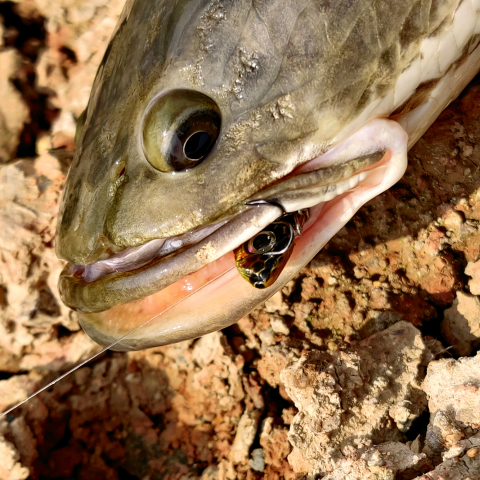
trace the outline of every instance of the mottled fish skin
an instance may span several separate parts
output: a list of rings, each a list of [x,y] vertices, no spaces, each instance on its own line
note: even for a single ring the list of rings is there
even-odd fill
[[[137,0],[128,4],[97,75],[67,183],[58,231],[57,249],[59,256],[75,264],[87,264],[96,261],[105,251],[143,244],[152,239],[178,235],[212,222],[266,186],[289,173],[298,165],[326,151],[346,125],[350,124],[370,103],[392,91],[400,74],[419,56],[421,41],[447,29],[461,0],[324,0],[266,0],[262,1],[242,0]],[[217,144],[206,160],[191,170],[174,175],[156,170],[146,160],[142,150],[142,125],[148,106],[163,93],[180,88],[202,92],[214,100],[221,110],[222,128]],[[478,35],[468,39],[469,46],[478,41]]]

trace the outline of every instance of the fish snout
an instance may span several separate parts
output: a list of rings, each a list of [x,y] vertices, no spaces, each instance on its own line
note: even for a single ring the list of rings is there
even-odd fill
[[[119,250],[109,237],[106,227],[106,222],[109,212],[115,205],[119,189],[128,180],[126,163],[122,158],[113,162],[111,167],[107,169],[99,183],[93,184],[89,180],[89,172],[77,167],[75,160],[68,175],[72,177],[69,181],[62,200],[57,227],[57,235],[56,252],[58,257],[66,260],[75,265],[86,265],[94,262]]]

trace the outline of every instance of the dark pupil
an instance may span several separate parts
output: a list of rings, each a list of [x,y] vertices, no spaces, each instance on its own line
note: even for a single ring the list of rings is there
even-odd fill
[[[199,160],[203,158],[208,152],[212,142],[212,137],[206,132],[201,131],[193,134],[188,138],[184,145],[184,152],[186,157],[192,160]]]
[[[266,247],[270,244],[271,238],[269,234],[261,234],[254,238],[253,244],[254,248],[258,250],[261,250]]]

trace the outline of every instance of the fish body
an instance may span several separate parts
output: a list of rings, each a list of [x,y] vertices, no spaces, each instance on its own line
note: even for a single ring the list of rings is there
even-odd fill
[[[65,190],[58,227],[57,254],[70,262],[59,280],[60,292],[66,304],[79,311],[83,328],[95,339],[105,345],[149,320],[149,324],[116,346],[120,349],[137,349],[195,337],[231,324],[274,293],[298,272],[365,202],[397,181],[406,167],[406,151],[480,69],[480,0],[346,0],[342,1],[286,0],[137,0],[128,2],[97,74],[90,99],[77,131],[77,147]],[[232,252],[286,212],[292,212],[310,208],[310,220],[277,281],[262,290],[254,291],[236,271]],[[283,207],[250,205],[248,201],[268,198]]]

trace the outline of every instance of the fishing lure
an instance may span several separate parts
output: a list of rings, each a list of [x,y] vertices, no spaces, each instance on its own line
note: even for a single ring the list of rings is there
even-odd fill
[[[283,213],[281,217],[243,244],[234,250],[235,260],[237,269],[241,276],[256,288],[261,289],[271,286],[279,276],[292,254],[294,246],[294,238],[302,234],[303,227],[309,218],[309,209],[304,209],[288,214],[279,203],[267,200],[257,200],[246,203],[249,205],[272,204],[282,209]]]

